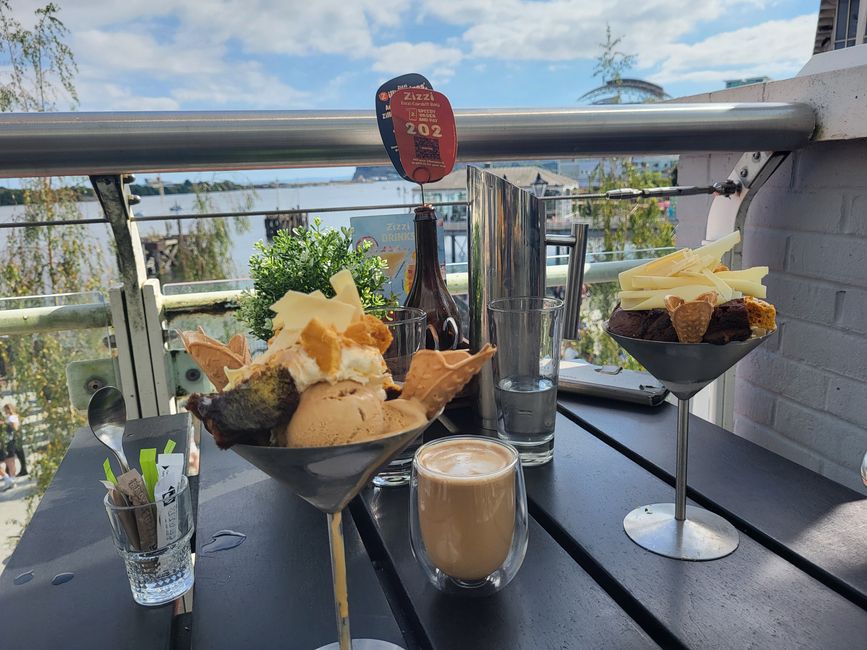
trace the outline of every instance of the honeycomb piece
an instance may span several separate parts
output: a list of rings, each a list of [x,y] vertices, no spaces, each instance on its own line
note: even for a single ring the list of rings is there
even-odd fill
[[[341,357],[341,338],[334,328],[324,325],[319,319],[313,318],[301,332],[301,345],[307,354],[314,359],[322,372],[326,374],[334,373],[339,369]]]
[[[751,328],[756,328],[768,332],[776,329],[776,309],[772,304],[750,296],[745,296],[744,301],[746,307]]]

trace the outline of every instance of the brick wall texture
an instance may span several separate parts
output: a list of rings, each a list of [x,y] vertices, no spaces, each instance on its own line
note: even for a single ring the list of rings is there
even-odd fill
[[[737,366],[734,432],[843,484],[867,494],[857,472],[867,447],[867,139],[815,144],[791,156],[757,194],[749,210],[744,237],[744,266],[769,265],[768,296],[778,309],[778,334]],[[681,156],[678,182],[689,184],[725,179],[738,157],[734,154]],[[704,238],[709,199],[697,197],[681,200],[678,205],[678,245],[695,246]]]

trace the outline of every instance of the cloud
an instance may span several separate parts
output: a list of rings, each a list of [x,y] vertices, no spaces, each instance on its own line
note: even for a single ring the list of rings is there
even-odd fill
[[[807,14],[786,20],[768,21],[755,26],[715,35],[693,44],[674,43],[661,46],[650,60],[643,60],[644,66],[659,62],[661,68],[650,77],[660,83],[685,80],[720,80],[757,75],[766,75],[777,77],[795,73],[811,57],[816,26],[815,14]]]
[[[375,75],[391,76],[412,70],[422,72],[438,85],[447,82],[461,71],[503,71],[537,61],[546,72],[565,74],[573,62],[595,60],[608,23],[616,36],[623,35],[622,50],[638,55],[634,74],[661,83],[716,80],[753,75],[787,76],[798,70],[810,54],[815,24],[814,13],[705,36],[735,15],[743,25],[744,16],[755,15],[777,0],[610,0],[594,3],[581,0],[211,0],[180,3],[175,0],[127,0],[109,9],[108,0],[65,0],[60,16],[70,30],[72,47],[80,67],[78,83],[82,109],[225,107],[242,108],[282,108],[332,106],[347,103],[347,89],[376,84]],[[16,16],[23,20],[46,0],[14,0]],[[426,40],[412,41],[421,24]]]
[[[393,43],[377,48],[374,57],[373,70],[392,74],[399,74],[410,70],[424,74],[432,79],[446,80],[454,74],[455,68],[464,56],[460,49],[443,47],[435,43],[429,42],[410,43],[405,41]]]
[[[683,81],[710,81],[754,75],[787,76],[796,72],[811,55],[816,18],[814,13],[788,19],[769,21],[750,27],[717,34],[693,43],[689,42],[698,29],[717,24],[727,15],[740,11],[757,12],[771,4],[773,0],[708,0],[686,3],[681,0],[613,0],[602,3],[588,3],[582,0],[555,0],[543,3],[524,0],[424,0],[420,20],[430,17],[464,28],[461,39],[469,60],[544,61],[550,65],[580,60],[593,60],[598,56],[607,25],[611,24],[614,37],[623,36],[619,50],[637,55],[636,73],[660,83]]]
[[[167,96],[148,97],[135,93],[130,89],[110,82],[88,82],[79,83],[78,89],[80,97],[87,97],[87,104],[82,105],[83,110],[150,111],[177,110],[181,108],[180,103],[174,98]]]

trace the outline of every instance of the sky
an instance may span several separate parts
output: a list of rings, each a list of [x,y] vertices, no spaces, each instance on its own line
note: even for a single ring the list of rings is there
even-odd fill
[[[812,54],[819,0],[418,0],[195,0],[184,2],[161,0],[56,0],[78,63],[79,110],[373,109],[374,90],[385,80],[407,72],[422,72],[457,108],[574,106],[583,94],[602,83],[592,73],[607,24],[622,41],[620,49],[636,56],[634,68],[624,75],[659,83],[673,97],[723,88],[724,80],[763,75],[777,80],[795,75]],[[30,23],[33,10],[47,0],[10,0],[17,19]],[[323,175],[321,170],[288,170],[283,176],[299,178]]]

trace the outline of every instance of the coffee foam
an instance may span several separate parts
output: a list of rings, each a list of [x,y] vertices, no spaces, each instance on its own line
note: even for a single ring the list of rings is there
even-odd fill
[[[458,480],[494,478],[511,469],[517,461],[517,456],[512,450],[492,440],[463,438],[443,441],[424,449],[417,459],[418,468],[428,474],[439,477]]]

